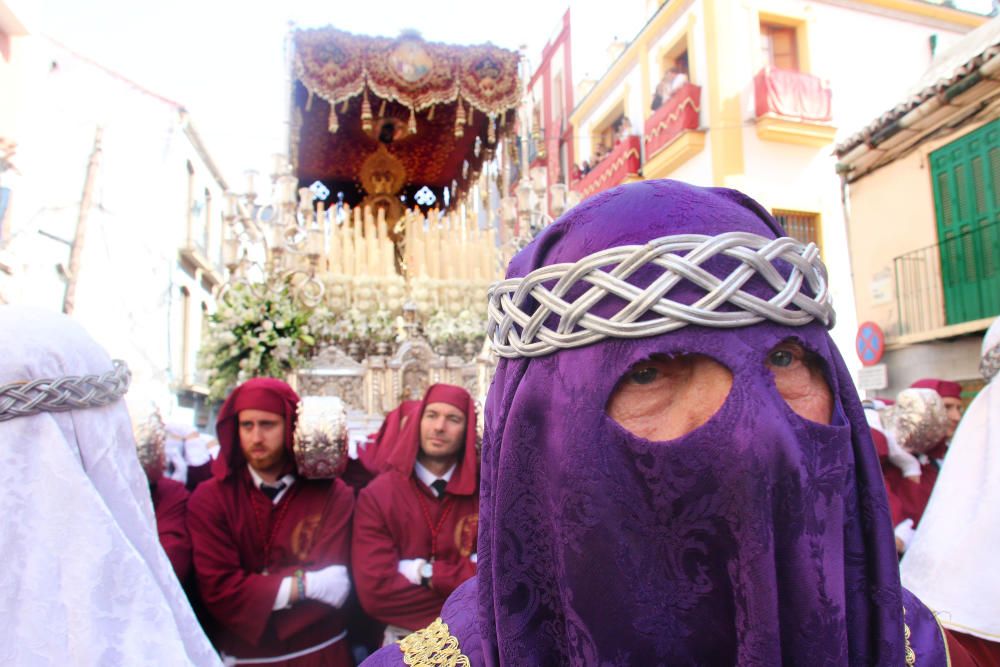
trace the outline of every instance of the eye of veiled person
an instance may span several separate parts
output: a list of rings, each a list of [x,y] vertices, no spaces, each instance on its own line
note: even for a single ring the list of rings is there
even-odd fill
[[[795,413],[804,418],[822,424],[829,424],[832,418],[833,402],[832,394],[824,372],[823,359],[793,340],[785,340],[770,350],[765,357],[765,364],[772,374],[778,392]]]
[[[685,354],[669,357],[657,356],[638,362],[623,374],[607,404],[606,413],[624,428],[635,435],[651,440],[668,440],[682,436],[705,423],[724,403],[732,384],[732,375],[728,368],[706,355]]]

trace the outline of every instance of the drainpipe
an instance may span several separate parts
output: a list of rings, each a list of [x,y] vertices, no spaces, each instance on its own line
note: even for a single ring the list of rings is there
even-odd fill
[[[67,314],[72,314],[75,306],[75,296],[85,239],[87,218],[90,210],[97,173],[102,150],[102,141],[103,127],[97,126],[92,151],[87,168],[74,237],[71,245],[67,273],[67,281],[64,295],[63,312]]]

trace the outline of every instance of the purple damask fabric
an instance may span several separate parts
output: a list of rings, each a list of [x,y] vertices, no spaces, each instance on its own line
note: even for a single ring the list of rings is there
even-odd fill
[[[454,593],[467,601],[478,588],[478,610],[456,599],[445,608],[445,621],[455,628],[476,628],[458,641],[489,665],[779,665],[904,665],[903,595],[882,476],[863,413],[845,365],[821,323],[794,328],[767,323],[731,330],[687,327],[671,334],[633,340],[613,339],[536,358],[501,360],[487,402],[482,459],[478,577]],[[514,259],[507,276],[521,276],[540,266],[574,261],[602,249],[683,233],[712,234],[740,230],[771,237],[784,233],[757,203],[736,191],[698,188],[673,181],[647,181],[609,190],[574,208]],[[702,353],[729,367],[734,380],[726,402],[708,422],[675,440],[655,442],[630,434],[604,412],[618,381],[634,363],[656,355]],[[822,358],[835,405],[831,424],[821,425],[797,416],[779,395],[765,361],[770,349],[791,337]],[[934,664],[943,647],[940,634],[923,623],[914,646],[920,664]],[[670,297],[690,304],[704,293],[686,281],[672,291]],[[736,262],[719,257],[702,266],[716,275],[728,275]],[[606,316],[622,307],[616,297],[606,297],[595,309]],[[774,291],[757,278],[744,289],[766,299]],[[647,285],[661,270],[648,266],[629,281]],[[933,619],[912,597],[906,619]]]

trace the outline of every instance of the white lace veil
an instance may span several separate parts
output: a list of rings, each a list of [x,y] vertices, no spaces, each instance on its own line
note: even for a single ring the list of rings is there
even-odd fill
[[[201,629],[159,543],[146,478],[138,462],[132,429],[123,399],[107,406],[63,412],[47,412],[0,422],[0,511],[4,522],[0,534],[0,619],[0,663],[12,665],[217,665],[221,663]],[[71,318],[41,310],[5,305],[0,307],[0,385],[33,379],[104,373],[112,368],[111,358]]]
[[[997,550],[1000,545],[1000,382],[995,375],[973,401],[960,423],[952,440],[941,471],[912,543],[901,564],[902,583],[936,613],[943,626],[1000,643],[1000,570],[996,565]],[[984,339],[983,355],[1000,343],[1000,317],[991,326]]]

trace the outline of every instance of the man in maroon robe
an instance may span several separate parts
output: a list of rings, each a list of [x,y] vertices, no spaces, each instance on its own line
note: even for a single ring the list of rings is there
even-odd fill
[[[221,452],[213,464],[213,478],[197,487],[189,502],[189,526],[193,543],[195,573],[204,604],[216,623],[210,635],[224,656],[246,664],[351,666],[352,662],[346,640],[344,604],[350,591],[348,572],[353,494],[341,480],[313,480],[298,476],[292,451],[298,396],[286,383],[270,378],[256,378],[236,388],[223,404],[216,424]]]
[[[957,428],[963,413],[963,405],[961,397],[962,389],[960,383],[934,378],[924,378],[913,383],[910,388],[918,388],[931,389],[940,395],[945,408],[949,421],[946,437],[937,446],[927,452],[927,456],[939,469],[947,451],[947,447]]]
[[[894,512],[894,520],[897,527],[897,537],[902,532],[912,533],[918,526],[931,495],[947,450],[948,443],[953,435],[962,415],[961,387],[958,383],[939,379],[926,378],[913,383],[910,388],[930,389],[938,393],[942,398],[949,420],[949,425],[946,437],[926,453],[915,455],[920,465],[919,474],[907,476],[898,468],[891,465],[882,467],[889,497],[896,497],[898,513]]]
[[[174,480],[162,476],[158,479],[150,482],[150,490],[160,543],[167,555],[180,582],[186,585],[191,572],[192,556],[192,546],[187,524],[187,507],[189,494],[184,485]]]
[[[353,560],[355,581],[363,608],[372,616],[387,625],[386,640],[391,641],[434,622],[449,594],[461,583],[475,574],[476,568],[479,497],[475,406],[469,393],[458,386],[438,384],[428,388],[416,414],[407,421],[397,442],[379,444],[392,447],[385,471],[377,477],[359,494],[354,524]]]

